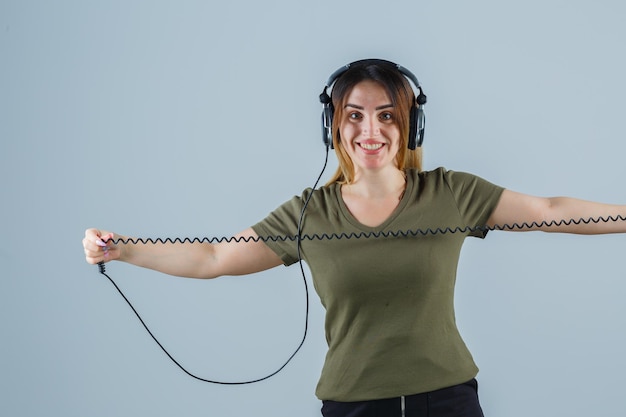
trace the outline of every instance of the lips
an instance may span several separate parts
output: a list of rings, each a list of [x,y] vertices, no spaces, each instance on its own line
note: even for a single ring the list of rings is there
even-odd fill
[[[387,143],[373,140],[365,140],[363,141],[355,141],[355,145],[359,148],[366,154],[373,155],[378,154],[385,146]]]
[[[370,151],[374,151],[378,150],[384,146],[384,144],[383,143],[373,142],[374,143],[357,142],[358,145],[363,149]]]

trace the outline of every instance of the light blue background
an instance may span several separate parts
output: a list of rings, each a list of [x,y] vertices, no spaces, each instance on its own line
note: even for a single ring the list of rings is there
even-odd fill
[[[415,72],[428,95],[425,165],[472,172],[507,188],[538,195],[566,195],[624,204],[624,125],[626,8],[621,1],[530,0],[526,1],[251,1],[0,1],[0,166],[2,214],[0,237],[0,416],[320,416],[314,390],[324,354],[323,311],[312,293],[311,332],[301,352],[281,374],[263,383],[238,387],[214,386],[193,380],[173,365],[150,339],[110,283],[84,261],[80,242],[85,228],[96,226],[139,237],[229,236],[250,225],[313,182],[323,163],[318,96],[328,75],[346,62],[368,57],[390,58]],[[626,324],[623,235],[590,237],[494,232],[484,241],[468,241],[461,260],[456,304],[459,326],[478,363],[481,399],[487,417],[624,415]],[[298,344],[304,319],[303,287],[298,268],[279,268],[256,276],[203,281],[176,279],[122,264],[108,264],[108,270],[174,356],[191,371],[207,378],[235,380],[261,377],[277,368]],[[326,179],[336,165],[333,155]]]

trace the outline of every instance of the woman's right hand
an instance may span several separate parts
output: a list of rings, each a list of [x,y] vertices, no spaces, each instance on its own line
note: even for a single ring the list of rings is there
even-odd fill
[[[103,231],[93,228],[85,230],[85,236],[82,241],[87,263],[96,264],[100,262],[107,262],[111,260],[119,259],[121,254],[121,250],[113,241],[115,238],[115,234],[111,232]]]

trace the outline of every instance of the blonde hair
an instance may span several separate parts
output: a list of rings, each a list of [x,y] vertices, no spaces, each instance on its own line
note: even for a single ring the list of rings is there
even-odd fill
[[[344,114],[344,107],[348,97],[355,86],[364,81],[373,81],[384,88],[396,110],[396,121],[400,134],[399,150],[396,156],[395,161],[397,168],[403,171],[413,168],[422,171],[422,155],[421,146],[413,150],[408,148],[408,138],[410,126],[410,110],[415,102],[415,95],[411,86],[406,78],[393,66],[378,62],[353,66],[338,78],[333,87],[331,95],[334,110],[332,127],[333,139],[333,144],[339,163],[337,170],[326,185],[330,185],[334,183],[349,184],[355,180],[355,170],[352,161],[342,144],[340,134],[340,129]]]

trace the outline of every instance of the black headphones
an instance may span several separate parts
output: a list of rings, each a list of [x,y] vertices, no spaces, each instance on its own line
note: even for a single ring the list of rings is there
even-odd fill
[[[366,59],[350,63],[340,68],[331,74],[319,98],[323,106],[322,117],[322,135],[323,141],[326,147],[333,147],[332,134],[332,126],[334,110],[328,91],[340,76],[352,67],[357,65],[378,64],[394,67],[414,85],[417,91],[416,98],[410,110],[410,125],[408,141],[408,148],[412,150],[422,145],[424,137],[425,121],[423,106],[427,101],[427,96],[424,94],[417,78],[414,74],[405,68],[390,61],[379,59]]]

